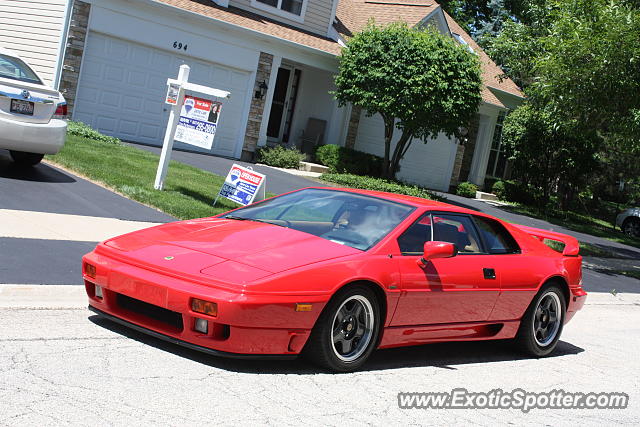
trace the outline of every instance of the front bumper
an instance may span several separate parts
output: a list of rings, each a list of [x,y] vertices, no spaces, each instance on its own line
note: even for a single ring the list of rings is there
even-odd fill
[[[0,148],[32,153],[47,154],[55,154],[60,151],[64,144],[66,136],[67,124],[65,120],[53,119],[47,123],[34,123],[22,122],[0,117]]]
[[[127,326],[135,325],[135,329],[178,344],[197,349],[206,349],[210,353],[245,358],[251,355],[265,355],[294,356],[300,353],[318,316],[325,304],[324,297],[306,297],[301,302],[301,297],[281,295],[249,295],[185,280],[132,265],[92,252],[82,259],[96,266],[95,278],[84,274],[85,286],[91,310]],[[218,305],[218,315],[214,317],[191,311],[192,297],[214,302]],[[195,329],[196,319],[206,319],[209,333],[203,334]],[[296,303],[313,303],[313,312],[295,312]],[[174,320],[170,322],[152,313],[154,309],[166,314]],[[102,298],[95,295],[95,285],[101,286]],[[135,303],[152,308],[150,312],[144,309],[136,309]],[[135,301],[133,306],[123,303],[131,300]]]
[[[104,312],[90,305],[89,304],[88,309],[93,312],[109,320],[137,331],[174,344],[179,345],[194,350],[220,357],[243,359],[263,359],[267,358],[277,360],[289,360],[297,358],[297,354],[277,354],[273,355],[255,354],[240,354],[221,351],[180,340],[170,336],[140,326]]]

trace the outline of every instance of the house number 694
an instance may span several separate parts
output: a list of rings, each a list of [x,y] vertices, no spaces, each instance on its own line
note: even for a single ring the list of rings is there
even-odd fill
[[[173,44],[173,48],[180,50],[182,50],[186,51],[188,45],[185,43],[184,45],[182,42],[174,41]]]

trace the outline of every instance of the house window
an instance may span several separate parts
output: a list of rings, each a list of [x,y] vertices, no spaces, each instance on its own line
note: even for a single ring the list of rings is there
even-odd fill
[[[290,14],[294,15],[297,17],[302,17],[304,12],[304,0],[252,0],[252,4],[257,7],[261,9],[269,11],[270,8],[275,8],[284,13],[277,13],[276,11],[270,10],[282,16],[286,16]]]
[[[505,177],[507,169],[507,156],[504,151],[504,147],[502,143],[502,137],[503,123],[506,116],[506,112],[500,112],[496,122],[496,126],[494,131],[487,170],[487,174],[488,176],[501,179]]]

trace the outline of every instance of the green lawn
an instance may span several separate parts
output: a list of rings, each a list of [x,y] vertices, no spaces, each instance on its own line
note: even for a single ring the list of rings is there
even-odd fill
[[[150,152],[124,145],[98,141],[73,135],[69,135],[62,151],[55,155],[45,157],[50,161],[100,183],[132,199],[156,208],[180,219],[189,219],[214,215],[239,206],[225,199],[219,199],[216,207],[212,207],[212,203],[224,180],[223,177],[174,161],[170,163],[163,191],[157,191],[153,187],[159,156]]]

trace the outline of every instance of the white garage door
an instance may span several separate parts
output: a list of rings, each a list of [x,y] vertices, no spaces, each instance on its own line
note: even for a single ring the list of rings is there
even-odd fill
[[[420,140],[415,139],[400,164],[400,170],[397,174],[398,179],[432,189],[444,191],[448,191],[456,155],[457,147],[455,143],[445,135],[441,134],[435,139],[429,140],[427,144]],[[367,152],[382,157],[384,153],[384,122],[379,114],[369,117],[363,112],[360,118],[356,140],[354,148],[360,151]],[[392,154],[396,143],[401,135],[401,130],[395,129],[391,150]]]
[[[73,118],[86,123],[104,133],[124,140],[161,146],[169,112],[169,106],[163,103],[167,88],[166,81],[168,77],[175,78],[180,65],[186,63],[191,67],[189,82],[210,86],[231,92],[231,98],[223,101],[222,113],[212,149],[206,152],[234,158],[237,144],[241,144],[244,136],[243,122],[245,97],[249,83],[249,73],[199,60],[171,52],[167,52],[128,41],[96,33],[89,33],[85,50]],[[193,146],[176,142],[175,147],[198,151],[206,151]]]

